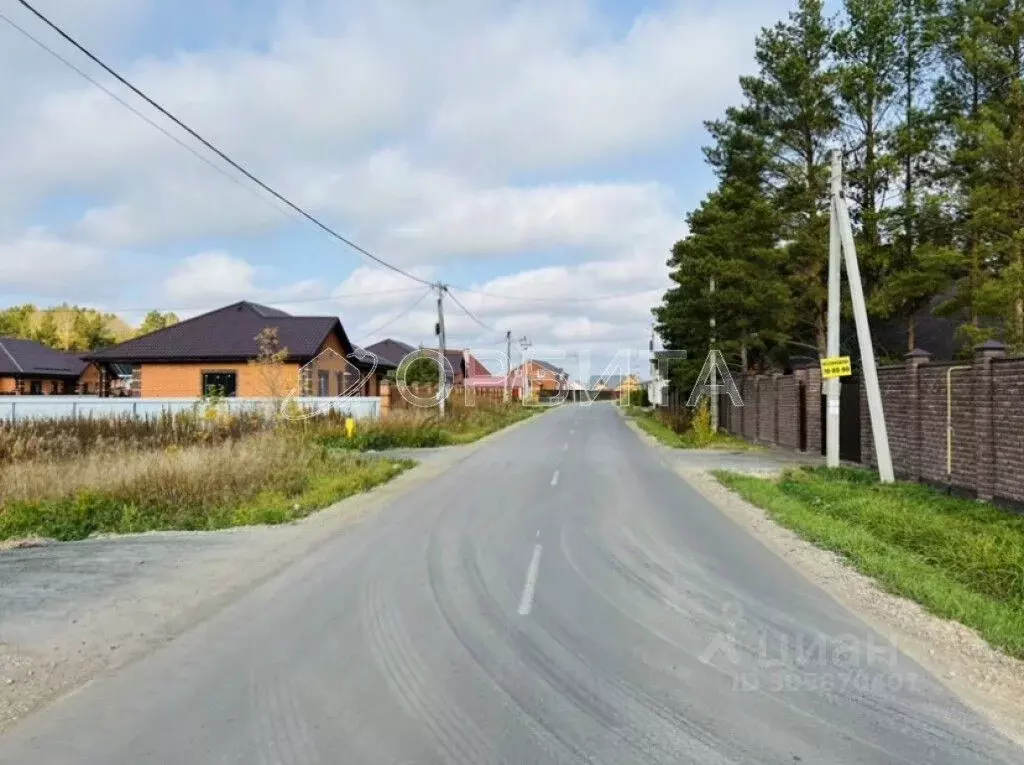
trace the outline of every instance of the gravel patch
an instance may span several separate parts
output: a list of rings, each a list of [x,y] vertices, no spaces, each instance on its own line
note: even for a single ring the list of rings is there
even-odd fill
[[[994,649],[975,631],[959,623],[934,616],[914,602],[885,592],[871,579],[854,570],[838,555],[818,548],[768,518],[763,510],[747,502],[722,485],[705,470],[675,465],[677,472],[711,502],[794,568],[889,640],[908,656],[919,663],[966,703],[989,719],[999,730],[1019,744],[1024,745],[1024,663]]]
[[[45,540],[19,540],[0,549],[0,731],[47,703],[74,690],[98,674],[114,670],[141,657],[212,615],[294,562],[387,505],[390,501],[442,472],[464,455],[454,453],[411,469],[387,483],[291,524],[236,528],[210,532],[157,532],[119,536],[99,536],[78,542],[59,543]]]

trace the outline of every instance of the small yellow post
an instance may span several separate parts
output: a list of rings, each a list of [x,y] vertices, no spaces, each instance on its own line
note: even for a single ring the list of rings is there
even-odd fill
[[[347,417],[345,423],[345,428],[348,440],[354,438],[356,427],[356,423],[353,417]]]

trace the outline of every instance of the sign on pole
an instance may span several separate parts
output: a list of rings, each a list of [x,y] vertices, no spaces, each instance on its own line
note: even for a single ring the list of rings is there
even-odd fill
[[[823,379],[833,379],[852,375],[851,359],[847,356],[840,356],[820,359],[821,371]]]

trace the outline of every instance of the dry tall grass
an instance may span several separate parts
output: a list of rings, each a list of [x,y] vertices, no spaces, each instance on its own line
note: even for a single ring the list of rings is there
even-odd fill
[[[72,458],[37,458],[0,465],[0,539],[39,536],[65,540],[80,539],[99,532],[123,533],[172,529],[197,530],[258,523],[279,523],[298,518],[350,495],[388,480],[412,463],[334,454],[294,432],[275,430],[217,443],[149,450],[113,449]]]
[[[237,441],[227,440],[210,445],[195,445],[183,448],[172,445],[163,449],[109,448],[70,458],[53,456],[17,461],[0,469],[0,505],[17,501],[37,501],[72,497],[84,490],[100,490],[113,496],[129,497],[134,501],[190,501],[200,492],[209,492],[211,501],[229,501],[233,497],[249,495],[268,485],[281,485],[288,482],[289,476],[299,479],[313,456],[299,441],[274,434],[258,434]]]
[[[163,414],[157,417],[135,419],[129,416],[68,418],[23,421],[0,424],[0,464],[28,459],[45,458],[59,459],[77,457],[97,452],[115,452],[159,449],[171,446],[183,447],[199,443],[217,443],[234,440],[265,429],[268,421],[257,412],[224,413],[214,407],[198,408],[194,411]]]

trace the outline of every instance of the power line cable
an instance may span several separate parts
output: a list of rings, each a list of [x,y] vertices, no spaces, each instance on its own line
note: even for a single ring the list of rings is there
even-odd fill
[[[25,0],[17,1],[60,36],[117,80],[262,189],[334,238],[381,265],[422,284],[431,283],[385,261],[342,235],[268,185],[138,88],[95,55]],[[250,186],[244,183],[116,94],[111,90],[6,16],[0,14],[1,20],[141,119],[233,183],[253,194],[257,198],[291,220],[296,220],[288,211],[279,207]],[[465,292],[503,300],[544,303],[587,302],[598,302],[656,292],[659,288],[600,296],[551,298],[504,294],[464,287],[453,287]],[[115,309],[120,310],[150,310],[146,309]]]
[[[488,332],[495,333],[499,333],[501,332],[487,324],[466,307],[458,298],[449,291],[447,289],[446,291],[453,302],[463,313]]]
[[[221,159],[269,194],[334,238],[381,265],[410,279],[426,285],[430,282],[388,262],[340,234],[315,216],[276,190],[212,143],[132,83],[25,0],[17,0],[20,4],[75,48],[147,103],[186,132]]]
[[[19,25],[1,13],[0,20],[4,22],[50,55],[96,87],[123,107],[176,143],[211,168],[236,185],[250,193],[276,211],[292,220],[297,220],[286,210],[279,207],[251,186],[246,184],[149,117],[120,97],[114,92]]]
[[[371,337],[389,327],[399,320],[413,311],[426,297],[432,293],[434,287],[432,284],[419,298],[402,311],[389,319],[379,326],[367,332],[362,333],[367,337]]]

